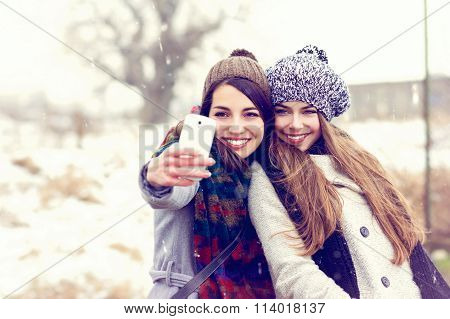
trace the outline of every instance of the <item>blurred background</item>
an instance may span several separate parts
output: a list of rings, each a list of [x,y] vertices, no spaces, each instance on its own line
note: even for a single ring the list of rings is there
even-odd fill
[[[335,122],[381,160],[411,204],[417,217],[428,230],[426,248],[448,282],[450,278],[450,163],[450,4],[442,0],[362,1],[353,0],[327,1],[261,0],[257,1],[147,0],[13,0],[1,0],[0,5],[0,71],[0,292],[2,297],[17,298],[145,298],[152,285],[148,272],[153,256],[152,211],[140,196],[137,180],[140,162],[151,155],[152,148],[144,145],[157,145],[162,139],[162,132],[189,112],[192,105],[200,102],[204,79],[210,67],[236,48],[245,48],[253,52],[264,67],[268,67],[280,58],[294,53],[307,44],[315,44],[327,52],[330,65],[341,74],[350,86],[352,105],[349,111]]]

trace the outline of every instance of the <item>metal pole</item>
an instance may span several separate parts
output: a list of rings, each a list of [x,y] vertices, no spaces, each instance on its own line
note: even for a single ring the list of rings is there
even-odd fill
[[[425,69],[424,90],[423,113],[423,117],[425,125],[425,170],[424,193],[424,203],[425,225],[427,231],[431,231],[431,209],[430,186],[431,177],[430,156],[431,141],[429,111],[429,78],[428,43],[428,21],[427,14],[428,16],[427,0],[424,0],[424,12],[425,16],[424,23],[424,41]]]

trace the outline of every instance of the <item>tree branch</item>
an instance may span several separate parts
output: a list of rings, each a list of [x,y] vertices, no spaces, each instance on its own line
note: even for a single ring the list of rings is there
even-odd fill
[[[131,43],[140,43],[143,37],[144,26],[145,26],[144,20],[138,8],[133,6],[129,1],[130,0],[122,0],[122,3],[128,8],[131,13],[133,17],[137,22],[137,27],[138,25],[136,32],[133,34]]]

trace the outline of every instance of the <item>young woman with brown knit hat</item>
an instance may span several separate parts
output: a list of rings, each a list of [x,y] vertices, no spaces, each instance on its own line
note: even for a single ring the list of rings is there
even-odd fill
[[[283,58],[267,71],[272,100],[275,110],[275,129],[268,138],[269,152],[260,154],[262,167],[255,162],[249,194],[249,210],[252,221],[262,242],[278,298],[450,298],[450,289],[422,248],[423,233],[411,216],[411,209],[404,198],[390,180],[378,160],[359,145],[347,134],[328,122],[349,108],[350,102],[347,86],[339,75],[330,68],[325,52],[316,47],[308,46],[293,55]]]
[[[270,102],[269,88],[264,72],[252,54],[244,50],[235,50],[230,57],[219,62],[212,67],[205,81],[200,114],[215,119],[217,126],[210,159],[201,158],[196,152],[176,149],[181,125],[171,131],[151,161],[144,166],[140,175],[140,185],[144,197],[154,209],[155,237],[154,263],[151,275],[154,283],[149,298],[179,298],[189,286],[195,290],[186,297],[191,298],[274,298],[275,296],[265,257],[256,233],[248,218],[247,195],[251,174],[250,166],[253,161],[255,151],[261,148],[264,133],[269,131],[274,117],[274,112]],[[205,281],[196,282],[200,274],[210,267],[212,261],[229,247],[233,247],[232,252]],[[231,246],[238,235],[242,237],[235,247]],[[209,167],[204,170],[191,170],[198,166]],[[204,179],[196,182],[188,179],[193,177]],[[189,160],[179,155],[190,155]]]

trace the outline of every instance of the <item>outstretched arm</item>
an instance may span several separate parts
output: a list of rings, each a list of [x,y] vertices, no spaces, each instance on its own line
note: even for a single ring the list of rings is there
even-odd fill
[[[154,208],[159,209],[168,209],[175,210],[183,208],[190,202],[197,192],[199,186],[199,182],[191,179],[198,179],[210,177],[210,172],[205,169],[199,169],[198,167],[206,167],[214,164],[214,160],[210,158],[206,159],[201,157],[196,151],[179,149],[179,143],[173,143],[157,157],[153,158],[140,170],[139,183],[143,198]]]
[[[199,188],[199,182],[196,182],[189,186],[168,186],[154,187],[146,180],[147,168],[150,163],[150,160],[141,170],[139,178],[139,184],[142,196],[150,205],[153,209],[164,209],[177,210],[187,206],[189,202],[193,199]]]

